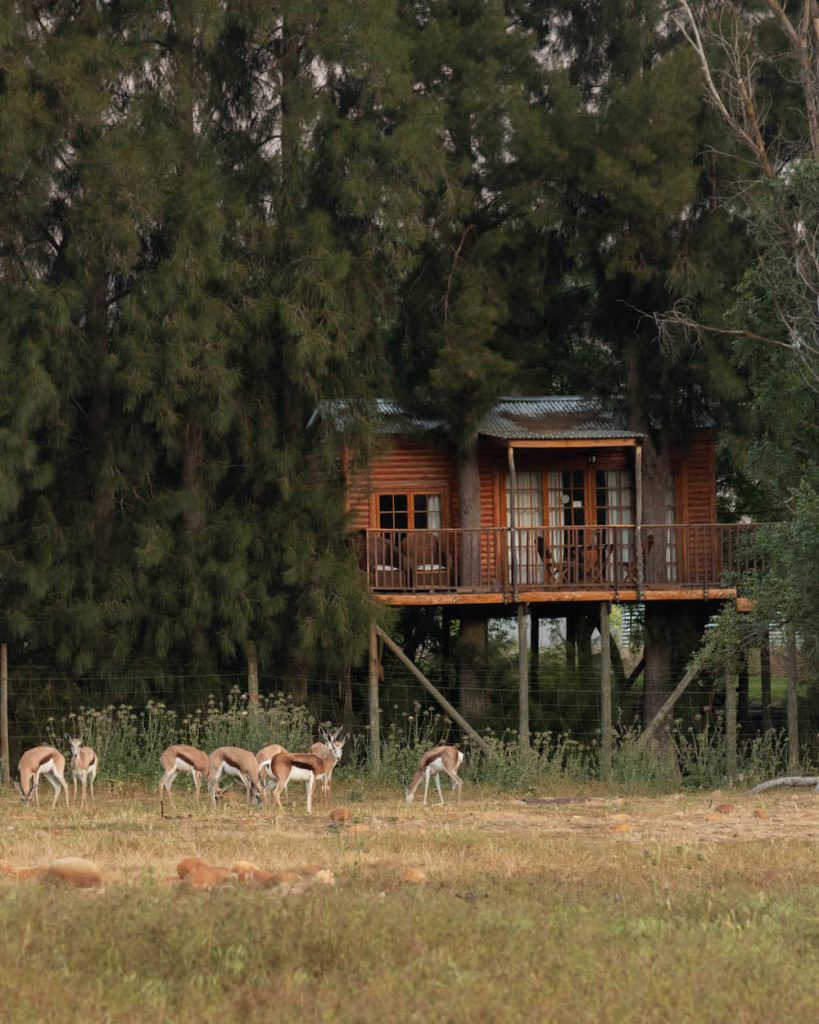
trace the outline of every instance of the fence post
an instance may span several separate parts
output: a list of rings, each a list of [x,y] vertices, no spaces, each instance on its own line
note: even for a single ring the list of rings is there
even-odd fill
[[[373,622],[370,627],[369,638],[368,674],[369,685],[368,690],[369,696],[370,768],[377,771],[380,767],[380,723],[379,700],[379,670],[377,628]]]
[[[798,692],[798,661],[796,635],[794,627],[788,627],[786,635],[787,708],[788,756],[788,769],[791,774],[796,774],[799,766]]]
[[[258,709],[260,695],[259,689],[258,657],[255,643],[251,641],[247,647],[247,682],[248,704],[250,708]]]
[[[519,652],[518,659],[519,689],[519,743],[521,747],[529,745],[530,732],[529,709],[529,661],[527,645],[526,614],[526,606],[525,602],[519,602],[517,611]]]
[[[728,667],[725,674],[725,724],[726,746],[726,774],[730,780],[734,780],[737,773],[737,687],[735,678],[732,670]]]
[[[8,709],[8,649],[6,643],[1,643],[0,648],[0,781],[6,786],[10,781],[10,761],[9,738]]]
[[[605,779],[610,775],[612,764],[612,705],[611,672],[610,625],[610,602],[601,602],[600,609],[601,663],[601,761],[602,774]]]
[[[769,631],[766,627],[761,643],[760,653],[761,698],[762,706],[762,718],[763,732],[767,732],[772,729],[771,704],[772,700],[771,687],[771,656]]]

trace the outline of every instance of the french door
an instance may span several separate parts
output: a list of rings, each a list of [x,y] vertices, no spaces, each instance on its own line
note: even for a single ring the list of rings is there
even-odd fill
[[[626,468],[597,469],[593,464],[558,469],[518,472],[515,496],[516,527],[512,541],[516,557],[518,582],[522,584],[569,585],[587,585],[597,583],[623,583],[634,561],[633,530],[620,528],[634,525],[634,497],[632,472]],[[510,485],[507,477],[507,521],[510,520]]]

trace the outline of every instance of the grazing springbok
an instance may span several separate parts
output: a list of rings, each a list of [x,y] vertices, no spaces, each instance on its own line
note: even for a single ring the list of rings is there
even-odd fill
[[[270,771],[270,767],[272,759],[278,753],[285,752],[285,748],[280,744],[273,743],[264,747],[257,752],[256,757],[259,770],[259,776],[260,782],[264,787],[265,793],[275,785],[275,781]]]
[[[15,781],[15,787],[24,803],[30,804],[33,796],[35,805],[39,807],[39,799],[38,790],[40,778],[44,776],[54,788],[53,809],[59,800],[61,786],[65,794],[66,805],[70,807],[68,788],[64,777],[65,765],[65,758],[61,752],[54,747],[42,745],[25,751],[18,762],[19,781]]]
[[[462,781],[458,775],[458,770],[463,760],[464,754],[452,745],[442,745],[425,752],[420,759],[418,769],[406,791],[406,800],[408,804],[413,801],[415,792],[423,778],[425,785],[423,802],[426,806],[430,779],[434,778],[442,805],[444,800],[441,788],[440,773],[445,771],[451,779],[453,792],[457,790],[459,802],[461,795]]]
[[[208,786],[212,803],[216,803],[219,792],[219,783],[227,776],[238,778],[246,789],[247,801],[249,805],[252,799],[263,803],[264,794],[259,783],[259,768],[255,755],[251,752],[240,748],[227,746],[218,748],[210,753],[208,761],[209,765]]]
[[[167,791],[169,797],[173,803],[171,787],[178,773],[184,771],[192,774],[197,801],[200,797],[200,788],[202,776],[208,780],[209,770],[208,754],[190,745],[177,744],[169,746],[160,754],[160,760],[164,773],[159,786],[160,798],[161,803],[163,798],[163,790]]]
[[[91,803],[95,805],[94,790],[94,784],[98,766],[98,761],[96,753],[93,748],[83,745],[82,737],[67,737],[72,753],[70,765],[72,773],[75,805],[77,798],[77,782],[79,777],[81,784],[81,808],[85,808],[86,798],[86,785],[90,782]]]
[[[333,762],[328,770],[318,778],[322,783],[323,798],[328,801],[331,797],[331,783],[333,771],[341,758],[344,745],[349,737],[348,735],[340,736],[343,728],[339,727],[330,733],[323,729],[319,730],[323,741],[311,745],[309,752],[323,758],[333,757]]]
[[[307,814],[312,813],[312,794],[316,780],[332,770],[342,755],[342,745],[326,734],[326,744],[329,754],[324,757],[314,753],[291,753],[284,751],[277,754],[272,759],[270,769],[271,773],[276,779],[276,787],[272,793],[277,805],[281,809],[280,794],[291,779],[306,782],[307,806]]]

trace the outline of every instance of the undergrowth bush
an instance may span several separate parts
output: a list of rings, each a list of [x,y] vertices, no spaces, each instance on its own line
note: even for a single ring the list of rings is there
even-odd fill
[[[224,704],[211,698],[203,709],[181,716],[160,702],[149,701],[141,712],[126,704],[99,709],[83,708],[60,719],[50,718],[47,723],[48,741],[63,748],[67,734],[79,735],[98,752],[102,775],[113,780],[158,777],[160,752],[173,743],[185,743],[207,751],[223,746],[235,746],[254,751],[274,741],[291,750],[306,750],[314,739],[317,722],[307,709],[281,693],[261,697],[257,707],[249,707],[246,694],[234,687]],[[736,781],[726,775],[726,737],[721,715],[686,726],[679,720],[671,726],[668,744],[661,748],[641,746],[639,726],[618,726],[613,733],[612,769],[604,780],[620,790],[658,792],[682,788],[711,789],[737,781],[749,785],[788,773],[788,744],[785,730],[771,730],[738,740]],[[490,750],[489,755],[469,736],[459,744],[466,757],[460,774],[466,781],[527,793],[543,787],[594,782],[602,778],[599,737],[579,742],[568,732],[533,732],[529,744],[520,744],[516,729],[497,734],[489,727],[482,737]],[[422,753],[437,745],[455,742],[453,723],[445,714],[415,702],[411,713],[396,711],[381,740],[380,766],[376,771],[370,766],[368,730],[354,731],[346,749],[340,773],[355,772],[357,779],[407,786],[416,770]],[[811,761],[807,749],[800,751],[800,774],[812,774]]]
[[[279,742],[289,750],[305,750],[313,741],[316,721],[305,707],[296,704],[283,693],[261,697],[257,707],[248,708],[247,695],[235,686],[229,694],[226,705],[211,697],[205,708],[181,717],[160,702],[149,701],[144,710],[138,711],[129,705],[111,705],[100,710],[83,708],[60,719],[48,718],[47,731],[49,742],[58,747],[65,746],[64,737],[68,735],[82,736],[86,744],[94,748],[99,758],[101,774],[115,781],[156,776],[161,773],[159,758],[162,751],[171,744],[183,743],[208,751],[224,746],[236,746],[255,751],[272,742]]]

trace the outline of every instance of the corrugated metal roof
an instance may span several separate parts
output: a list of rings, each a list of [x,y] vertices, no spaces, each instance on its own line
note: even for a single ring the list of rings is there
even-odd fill
[[[603,406],[599,400],[577,396],[503,397],[482,420],[478,430],[481,435],[506,440],[634,438],[641,436],[640,432],[628,429],[622,416]],[[374,405],[380,433],[396,434],[443,430],[444,421],[414,416],[394,400],[376,398]],[[340,430],[351,411],[350,403],[343,400],[325,400],[319,403],[310,421],[309,426],[322,419],[330,419]]]
[[[643,436],[640,432],[627,428],[623,415],[603,406],[599,400],[577,396],[503,397],[482,420],[479,429],[481,435],[509,440],[633,438]]]

